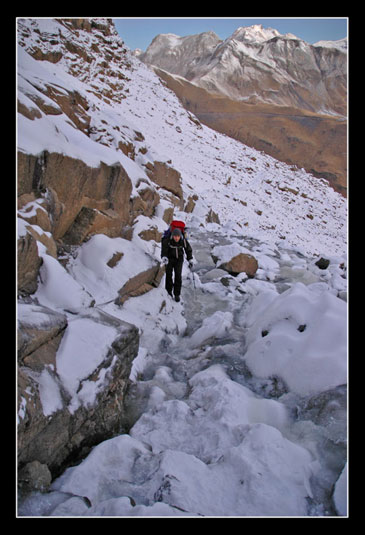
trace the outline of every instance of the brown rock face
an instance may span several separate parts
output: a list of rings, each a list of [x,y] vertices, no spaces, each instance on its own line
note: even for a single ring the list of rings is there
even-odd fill
[[[154,164],[147,164],[146,168],[147,174],[151,180],[164,189],[171,192],[179,199],[180,209],[183,209],[183,193],[181,183],[181,176],[179,172],[174,169],[163,162],[154,161]]]
[[[109,166],[103,163],[97,168],[90,168],[83,162],[61,154],[44,152],[39,157],[18,152],[18,194],[43,191],[50,188],[57,194],[57,210],[52,215],[53,226],[52,231],[55,240],[62,238],[67,232],[80,235],[82,239],[91,233],[102,232],[98,229],[104,227],[108,235],[120,233],[121,227],[130,223],[130,209],[129,204],[132,187],[131,181],[121,165]],[[103,215],[95,222],[97,214],[96,209]],[[72,229],[74,223],[76,228]]]

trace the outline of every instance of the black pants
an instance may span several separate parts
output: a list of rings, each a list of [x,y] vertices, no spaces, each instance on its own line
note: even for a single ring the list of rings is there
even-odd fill
[[[183,260],[174,259],[170,259],[168,264],[166,266],[166,276],[165,287],[168,293],[172,293],[173,290],[174,296],[180,296],[182,283],[182,274]],[[174,275],[174,282],[173,279],[173,273]]]

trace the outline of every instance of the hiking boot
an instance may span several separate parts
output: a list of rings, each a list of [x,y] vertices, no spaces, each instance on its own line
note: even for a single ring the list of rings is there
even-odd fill
[[[180,302],[180,296],[175,296],[175,300],[176,302]]]

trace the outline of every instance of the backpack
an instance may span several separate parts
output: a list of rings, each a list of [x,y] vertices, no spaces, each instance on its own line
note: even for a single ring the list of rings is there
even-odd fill
[[[173,220],[170,225],[168,229],[165,231],[162,239],[170,237],[173,230],[177,228],[181,231],[182,234],[185,239],[187,238],[186,232],[187,228],[184,222],[176,220]]]

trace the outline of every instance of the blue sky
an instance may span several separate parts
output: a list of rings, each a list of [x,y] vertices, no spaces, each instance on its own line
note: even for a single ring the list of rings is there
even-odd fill
[[[222,39],[227,39],[239,26],[250,26],[254,24],[262,24],[264,28],[271,27],[284,34],[289,32],[311,44],[321,40],[338,40],[347,36],[347,17],[337,18],[186,18],[143,18],[131,17],[129,18],[113,18],[116,29],[128,47],[132,49],[139,48],[145,51],[154,37],[161,33],[172,33],[182,36],[190,35],[212,30]]]

